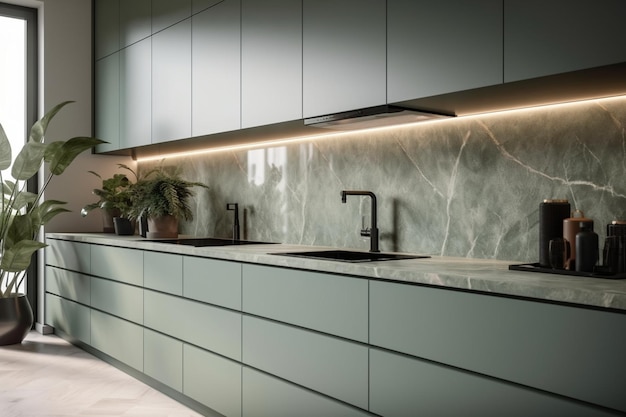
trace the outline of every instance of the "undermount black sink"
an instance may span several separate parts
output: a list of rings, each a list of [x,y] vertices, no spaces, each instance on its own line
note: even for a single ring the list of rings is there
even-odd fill
[[[151,242],[174,244],[185,245],[197,247],[216,246],[242,245],[265,244],[275,244],[270,242],[239,240],[219,238],[180,238],[176,239],[169,239],[147,240]]]
[[[357,263],[358,262],[368,262],[379,261],[398,260],[411,259],[430,258],[430,256],[410,255],[391,253],[368,252],[341,250],[321,250],[317,251],[293,252],[275,253],[272,254],[277,255],[328,260]]]

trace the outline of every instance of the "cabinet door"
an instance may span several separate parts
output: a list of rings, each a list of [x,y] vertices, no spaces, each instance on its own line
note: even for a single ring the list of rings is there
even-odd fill
[[[45,323],[66,334],[70,337],[88,344],[91,344],[91,331],[90,308],[66,299],[47,293],[45,299],[45,312],[46,314]]]
[[[382,415],[391,417],[438,416],[454,417],[475,416],[495,417],[504,416],[518,417],[533,416],[608,416],[613,414],[593,407],[538,391],[451,368],[434,363],[410,358],[387,352],[370,349],[370,411]]]
[[[120,46],[125,47],[150,36],[152,32],[151,27],[151,4],[152,0],[119,0],[119,7],[120,35]]]
[[[226,0],[192,17],[192,135],[196,136],[240,129],[241,80],[240,57],[240,0]]]
[[[152,142],[154,143],[191,137],[191,20],[187,19],[153,35],[152,40]]]
[[[504,74],[505,82],[515,81],[618,63],[626,61],[626,49],[623,45],[624,34],[623,30],[626,17],[626,2],[619,0],[600,0],[592,2],[581,0],[556,0],[552,1],[532,0],[504,0]]]
[[[276,378],[249,368],[243,367],[243,383],[242,392],[243,402],[242,417],[248,417],[363,417],[371,415],[364,411],[360,410]]]
[[[94,5],[94,40],[95,52],[94,56],[96,60],[100,59],[117,51],[120,49],[119,30],[119,14],[120,0],[95,0]]]
[[[365,346],[324,335],[244,315],[243,324],[243,363],[327,395],[365,409],[368,407],[368,352]]]
[[[53,239],[47,239],[46,242],[49,245],[45,248],[46,264],[78,272],[91,273],[91,245],[84,243],[75,242]]]
[[[503,54],[502,49],[502,0],[481,0],[469,2],[462,0],[435,2],[427,0],[388,0],[387,74],[388,86],[387,97],[389,103],[482,87],[502,83]]]
[[[123,149],[150,144],[151,140],[151,53],[151,39],[149,38],[125,48],[120,53],[120,148]]]
[[[140,371],[143,371],[143,328],[135,324],[95,310],[91,310],[91,345],[95,348],[108,355]]]
[[[236,310],[241,310],[241,264],[232,262],[197,257],[185,257],[183,262],[184,270],[184,297]]]
[[[242,0],[242,7],[242,121],[242,128],[252,127],[293,120],[302,119],[302,0]]]
[[[183,389],[183,343],[177,340],[144,328],[144,373],[181,393]]]
[[[179,255],[151,252],[144,252],[144,287],[176,295],[182,295],[183,289],[183,257]]]
[[[139,324],[143,324],[143,289],[133,286],[113,281],[92,277],[91,282],[91,307]]]
[[[95,62],[95,135],[100,139],[107,141],[108,143],[99,145],[95,148],[97,152],[105,152],[120,149],[120,143],[120,53],[116,52],[106,57]]]
[[[92,274],[98,276],[139,286],[143,285],[143,251],[119,247],[112,247],[97,245],[92,245],[91,250]]]
[[[191,0],[152,0],[152,33],[158,32],[181,21],[190,17],[191,15]]]
[[[303,114],[305,118],[384,104],[386,103],[386,2],[382,0],[303,0]]]
[[[67,299],[89,306],[91,297],[90,286],[90,282],[91,278],[89,276],[63,269],[47,266],[45,274],[45,281],[46,291]]]
[[[185,344],[184,349],[184,394],[195,400],[228,417],[236,417],[241,416],[241,365],[237,363],[198,348]]]

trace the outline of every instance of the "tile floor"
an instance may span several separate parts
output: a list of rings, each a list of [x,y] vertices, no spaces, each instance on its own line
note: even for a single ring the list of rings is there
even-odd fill
[[[0,416],[5,417],[115,416],[154,417],[195,417],[201,415],[139,381],[58,337],[31,332],[21,345],[0,347]]]

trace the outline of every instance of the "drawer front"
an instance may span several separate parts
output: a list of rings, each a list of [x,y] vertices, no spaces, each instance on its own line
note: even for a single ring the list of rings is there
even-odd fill
[[[144,303],[145,311],[144,320],[145,326],[214,352],[236,360],[241,360],[241,314],[197,302],[146,290],[144,294]]]
[[[91,256],[92,274],[101,277],[107,278],[140,286],[143,286],[143,251],[136,250],[125,248],[92,245]]]
[[[183,257],[179,255],[151,252],[144,252],[144,287],[176,295],[182,295],[183,285],[182,272],[183,274]]]
[[[46,318],[45,322],[70,336],[88,344],[91,344],[91,330],[90,309],[87,307],[51,294],[46,294],[45,300]]]
[[[244,315],[243,326],[243,362],[246,364],[362,408],[368,409],[368,352],[366,347],[340,339]]]
[[[143,324],[143,289],[136,287],[113,281],[92,277],[91,288],[91,307],[98,309],[116,316],[139,324]]]
[[[387,352],[370,349],[370,411],[385,416],[413,417],[418,415],[431,416],[494,416],[526,417],[531,416],[562,416],[581,417],[614,415],[601,410],[546,393],[503,382],[479,375],[461,371],[448,367]]]
[[[253,265],[243,265],[243,311],[249,313],[364,342],[368,341],[368,283],[366,279],[353,278],[313,272]]]
[[[54,239],[47,239],[46,242],[48,245],[45,250],[46,264],[49,265],[84,273],[91,273],[91,268],[90,259],[91,245],[85,243],[81,243]]]
[[[110,315],[92,309],[91,314],[91,346],[112,357],[140,371],[143,371],[143,354],[144,350],[143,341],[143,328],[137,325]]]
[[[624,385],[624,370],[626,366],[626,332],[617,329],[626,329],[626,315],[606,312],[491,296],[392,283],[372,281],[370,289],[370,340],[371,344],[531,386],[613,408],[626,412],[626,397],[616,388]]]
[[[198,348],[185,344],[184,349],[184,394],[220,413],[226,416],[233,417],[241,417],[241,365],[237,363]]]
[[[79,273],[53,267],[47,266],[45,281],[46,291],[88,306],[90,305],[90,277]]]
[[[321,395],[249,368],[243,367],[243,404],[242,417],[360,417],[371,416],[367,412],[354,408]]]
[[[177,340],[144,328],[144,373],[149,376],[182,393],[183,387],[183,343]]]
[[[184,296],[196,300],[237,310],[241,310],[241,264],[231,262],[195,257],[185,257],[183,261],[184,269]]]

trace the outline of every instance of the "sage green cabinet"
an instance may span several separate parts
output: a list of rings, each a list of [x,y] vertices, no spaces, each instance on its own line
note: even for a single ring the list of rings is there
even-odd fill
[[[98,145],[95,149],[99,152],[103,152],[120,149],[120,52],[115,52],[108,56],[95,62],[95,111],[98,116],[95,125],[95,133],[97,138],[104,140],[108,143]]]
[[[143,258],[144,260],[144,286],[147,288],[176,295],[182,295],[183,291],[183,256],[179,255],[154,252],[144,252]]]
[[[386,104],[386,0],[303,0],[303,117],[309,117],[379,105]]]
[[[151,26],[153,34],[165,29],[190,17],[191,15],[191,0],[152,0],[152,24]]]
[[[91,280],[91,307],[138,324],[143,324],[143,289],[139,287],[129,285],[114,281],[92,277]]]
[[[92,269],[91,273],[96,276],[106,278],[139,286],[143,286],[143,251],[130,249],[121,247],[114,247],[99,245],[92,245],[91,256]]]
[[[98,60],[120,50],[120,27],[119,22],[120,0],[94,0],[94,15],[95,19],[94,24],[94,48],[95,46],[94,58]]]
[[[358,417],[371,416],[366,412],[284,381],[253,369],[244,366],[243,371],[243,400],[242,417],[249,417]]]
[[[46,296],[45,310],[46,316],[45,323],[50,325],[69,336],[71,339],[80,341],[90,345],[91,341],[91,330],[90,309],[85,306],[64,298],[48,293]]]
[[[248,313],[363,342],[368,342],[368,287],[367,280],[336,275],[282,268],[243,264],[243,311]]]
[[[621,41],[624,37],[623,30],[626,13],[626,2],[619,0],[600,0],[592,2],[581,0],[556,0],[552,1],[530,0],[504,0],[504,81],[509,82],[619,63],[626,62],[626,49]]]
[[[90,305],[91,295],[91,279],[89,276],[79,273],[46,265],[45,276],[45,288],[46,292],[51,293],[70,300],[86,305]]]
[[[228,417],[236,417],[241,416],[242,388],[242,366],[238,363],[187,344],[184,344],[184,394],[195,400]]]
[[[481,0],[469,2],[461,0],[434,2],[426,0],[387,0],[387,98],[390,103],[499,84],[503,83],[503,13],[501,0]]]
[[[48,245],[45,249],[46,264],[78,272],[91,273],[91,251],[92,245],[85,243],[74,242],[62,240],[48,239],[47,242]]]
[[[293,120],[302,119],[302,0],[242,0],[241,77],[242,93],[241,112],[242,128],[252,127]]]
[[[626,412],[626,399],[616,388],[623,385],[626,362],[626,333],[615,329],[626,329],[626,315],[616,313],[485,295],[385,282],[370,281],[370,344],[510,381]]]
[[[191,71],[192,62],[191,51],[191,19],[187,19],[152,35],[152,143],[156,143],[190,137],[191,133],[191,122],[192,86]]]
[[[144,349],[143,342],[143,328],[138,325],[96,310],[92,308],[91,313],[91,346],[108,355],[140,371],[143,371],[143,353]]]
[[[195,14],[206,9],[215,5],[223,1],[224,0],[192,0],[192,13]]]
[[[183,279],[184,285],[183,295],[187,298],[196,300],[215,305],[241,311],[241,297],[242,267],[240,263],[197,257],[184,257],[183,261],[184,275]]]
[[[386,417],[411,417],[420,415],[429,416],[463,417],[467,415],[524,417],[529,416],[603,416],[607,417],[615,414],[563,398],[472,373],[464,372],[444,365],[370,348],[370,411]]]
[[[239,0],[225,0],[192,16],[192,91],[193,91],[191,112],[192,128],[192,136],[197,136],[240,129],[241,99],[241,68],[240,45],[241,41],[240,4]]]
[[[245,364],[354,405],[364,409],[368,409],[368,350],[365,346],[325,335],[248,316],[243,317],[243,360]]]
[[[119,19],[120,41],[120,46],[125,47],[137,42],[150,36],[152,32],[151,27],[151,6],[152,0],[119,0]]]
[[[149,376],[179,392],[183,392],[183,343],[180,341],[148,329],[144,329],[144,373]]]
[[[151,38],[147,38],[120,51],[120,148],[122,149],[151,144],[151,127],[152,121],[151,117],[152,73],[151,67],[152,51]]]

